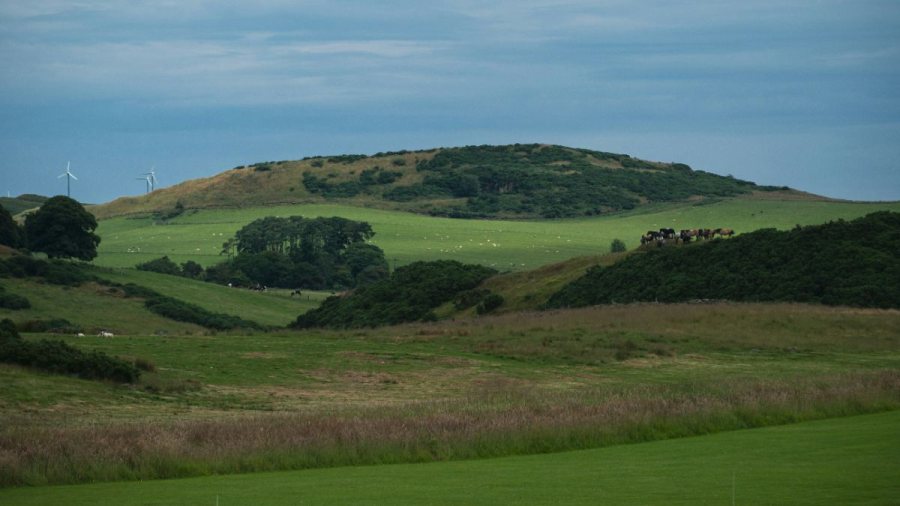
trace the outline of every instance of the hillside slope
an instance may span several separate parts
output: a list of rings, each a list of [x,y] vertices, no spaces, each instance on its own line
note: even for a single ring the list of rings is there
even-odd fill
[[[787,301],[900,309],[900,213],[878,212],[849,222],[839,221],[817,226],[797,227],[790,231],[760,230],[725,240],[721,239],[679,247],[668,247],[632,255],[608,268],[594,267],[584,276],[566,286],[551,298],[548,305],[552,307],[578,307],[590,305],[641,301],[678,302],[696,299],[721,299],[735,301]]]
[[[209,178],[192,180],[139,197],[125,197],[90,209],[99,218],[142,213],[174,215],[184,209],[244,207],[290,203],[313,203],[332,202],[454,217],[553,218],[587,216],[634,208],[650,203],[730,197],[755,191],[775,191],[774,187],[761,187],[749,182],[695,170],[684,164],[644,161],[627,155],[540,144],[502,146],[478,146],[386,153],[309,158],[297,161],[264,162],[235,168]]]

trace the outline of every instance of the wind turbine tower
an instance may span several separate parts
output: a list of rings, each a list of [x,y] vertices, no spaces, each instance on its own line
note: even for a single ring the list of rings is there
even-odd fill
[[[157,183],[157,179],[155,175],[155,165],[148,173],[144,173],[141,175],[147,176],[149,183],[149,191],[153,192]]]
[[[67,177],[67,197],[70,197],[70,184],[72,179],[79,180],[75,175],[70,172],[70,162],[67,162],[66,172],[58,176],[58,178]]]
[[[148,176],[135,178],[137,179],[145,181],[146,183],[146,191],[148,194],[151,190],[152,186],[151,178],[148,174]]]

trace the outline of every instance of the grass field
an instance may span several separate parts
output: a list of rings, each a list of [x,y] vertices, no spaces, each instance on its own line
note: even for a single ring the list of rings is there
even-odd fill
[[[585,451],[446,463],[351,467],[293,472],[265,473],[173,480],[0,490],[0,503],[11,506],[55,504],[80,505],[107,504],[128,505],[237,504],[300,504],[477,504],[694,505],[698,504],[893,505],[900,496],[900,431],[900,411],[893,412],[835,419]]]
[[[22,279],[8,279],[3,282],[8,292],[27,297],[33,306],[24,310],[0,309],[0,318],[9,318],[17,322],[32,320],[46,320],[62,318],[94,335],[102,328],[118,334],[168,335],[205,333],[206,329],[197,325],[178,322],[160,316],[146,309],[142,299],[124,298],[122,292],[92,282],[76,288],[38,283]],[[238,316],[264,325],[284,326],[292,322],[300,314],[318,305],[330,292],[304,291],[301,297],[290,297],[290,290],[273,289],[263,292],[234,288],[178,277],[131,269],[96,268],[94,274],[103,279],[123,284],[132,283],[149,288],[167,296],[200,306],[210,311]]]
[[[156,364],[136,386],[119,386],[38,373],[12,366],[0,366],[0,454],[0,477],[6,485],[141,479],[372,463],[450,460],[587,448],[900,408],[900,316],[898,312],[781,304],[619,305],[614,307],[510,315],[357,331],[188,336],[65,337],[70,344]]]
[[[104,266],[127,267],[165,255],[178,263],[193,260],[208,266],[222,261],[221,246],[240,228],[253,220],[267,216],[337,216],[370,222],[376,234],[372,242],[382,248],[393,267],[418,260],[450,259],[491,266],[500,270],[525,270],[579,256],[607,253],[612,240],[619,237],[630,248],[637,246],[641,234],[650,229],[671,228],[726,227],[742,232],[768,227],[784,229],[797,225],[817,224],[841,218],[850,219],[878,210],[900,210],[900,203],[849,203],[808,200],[766,200],[760,197],[746,197],[701,205],[686,204],[663,206],[633,213],[572,220],[538,221],[465,220],[431,217],[401,212],[331,205],[300,205],[221,210],[203,210],[176,218],[166,225],[155,225],[151,218],[114,218],[100,221],[98,232],[102,239],[95,264]]]

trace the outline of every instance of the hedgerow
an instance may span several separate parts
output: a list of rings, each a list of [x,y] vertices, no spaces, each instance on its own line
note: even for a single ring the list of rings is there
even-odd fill
[[[23,340],[19,335],[14,323],[5,318],[0,324],[0,362],[11,363],[55,373],[72,375],[87,379],[97,379],[128,383],[134,383],[140,378],[140,372],[133,364],[98,351],[84,352],[62,341],[46,340],[31,342]]]
[[[320,307],[299,316],[292,326],[299,328],[318,327],[360,327],[385,325],[434,319],[433,309],[446,302],[454,299],[459,293],[476,287],[486,278],[497,271],[478,265],[468,265],[453,261],[443,260],[431,262],[416,262],[397,269],[389,279],[376,282],[360,288],[346,297],[333,296],[326,299]]]

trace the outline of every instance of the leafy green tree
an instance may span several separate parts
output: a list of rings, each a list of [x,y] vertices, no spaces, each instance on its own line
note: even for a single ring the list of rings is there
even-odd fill
[[[191,278],[198,278],[202,277],[204,270],[202,266],[198,263],[191,260],[189,260],[181,264],[181,271],[183,276]]]
[[[22,237],[19,225],[14,221],[11,214],[0,204],[0,244],[16,248],[20,246]]]
[[[610,249],[611,253],[616,253],[625,252],[627,249],[625,243],[619,239],[614,239],[611,244]]]
[[[180,276],[182,273],[178,265],[166,256],[143,263],[137,264],[136,267],[139,270],[149,271],[171,275]]]
[[[63,195],[50,198],[38,211],[26,217],[25,228],[29,250],[46,253],[51,258],[74,258],[89,261],[97,256],[96,248],[100,241],[100,237],[93,233],[97,226],[96,218],[76,201]]]

